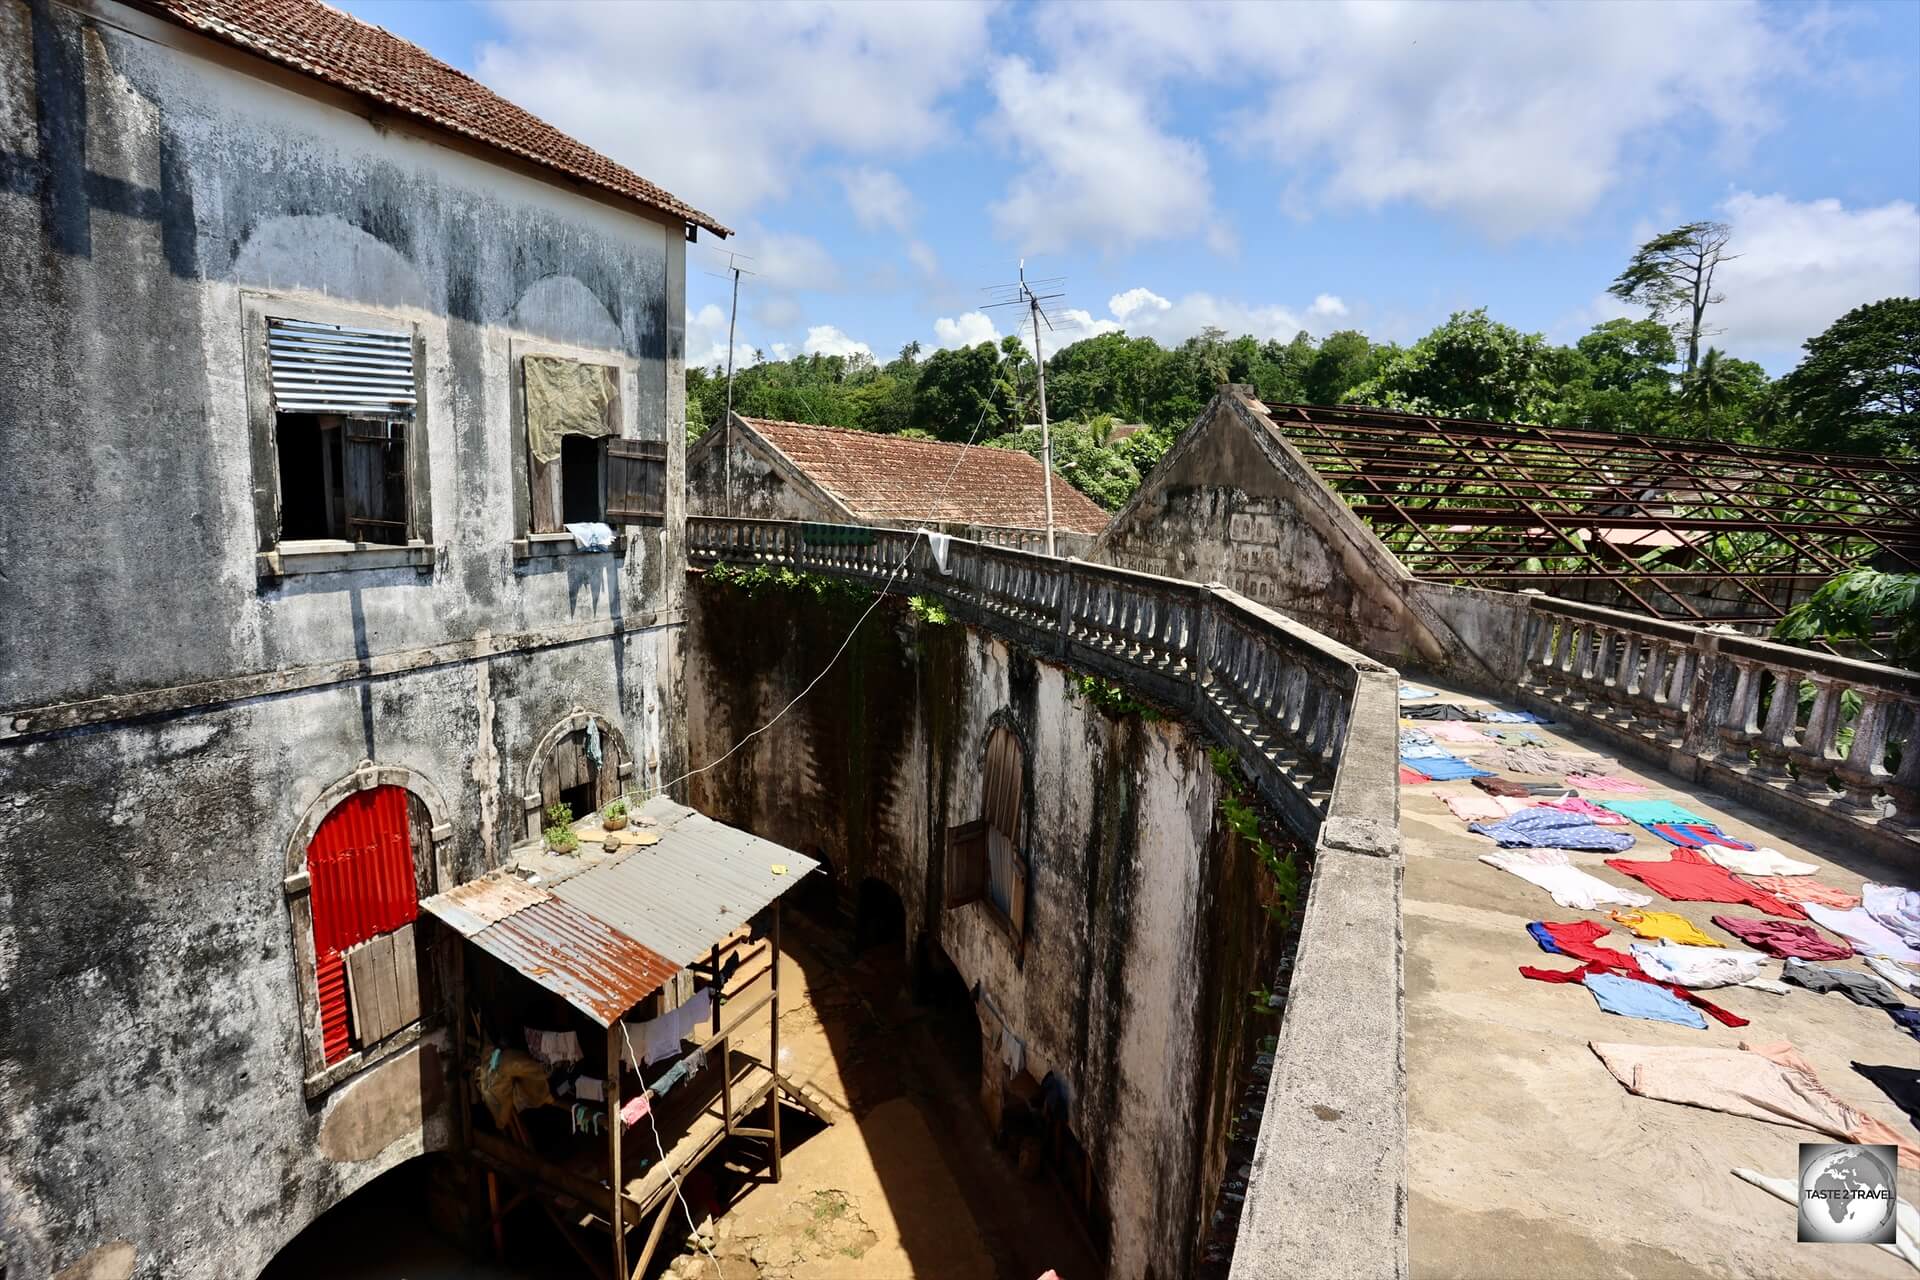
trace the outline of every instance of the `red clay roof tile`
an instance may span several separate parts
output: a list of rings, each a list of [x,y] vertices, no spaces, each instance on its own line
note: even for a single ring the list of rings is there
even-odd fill
[[[412,43],[316,0],[136,0],[143,8],[198,33],[245,50],[402,113],[620,195],[723,236],[731,234],[723,224],[512,103]]]
[[[1039,461],[1022,451],[917,440],[891,435],[747,417],[746,422],[812,480],[836,495],[861,519],[921,519],[1028,528],[1045,527],[1044,471]],[[1053,486],[1055,527],[1067,531],[1099,535],[1109,523],[1109,514],[1056,473]]]

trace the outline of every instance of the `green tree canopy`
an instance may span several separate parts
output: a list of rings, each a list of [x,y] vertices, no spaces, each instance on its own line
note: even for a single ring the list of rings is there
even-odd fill
[[[1370,379],[1351,390],[1350,402],[1410,411],[1509,421],[1539,421],[1550,416],[1556,389],[1549,377],[1548,344],[1540,334],[1525,334],[1489,318],[1484,308],[1459,313],[1408,348],[1389,352]]]
[[[1793,438],[1806,447],[1883,454],[1920,454],[1920,298],[1893,298],[1857,307],[1805,344],[1805,358],[1778,383],[1781,408]]]

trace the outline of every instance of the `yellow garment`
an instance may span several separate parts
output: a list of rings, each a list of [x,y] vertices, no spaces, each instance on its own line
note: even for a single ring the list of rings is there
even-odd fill
[[[1660,911],[1629,911],[1610,911],[1610,918],[1627,927],[1638,937],[1650,939],[1668,939],[1678,943],[1701,946],[1724,947],[1723,943],[1704,933],[1690,921],[1678,914]]]
[[[497,1125],[504,1131],[513,1113],[539,1106],[555,1105],[548,1083],[546,1068],[524,1052],[510,1049],[488,1050],[474,1073],[475,1088]]]
[[[598,365],[557,357],[528,355],[522,361],[525,413],[530,453],[539,463],[548,464],[560,456],[562,436],[570,434],[596,438],[618,435],[618,370],[612,366]]]

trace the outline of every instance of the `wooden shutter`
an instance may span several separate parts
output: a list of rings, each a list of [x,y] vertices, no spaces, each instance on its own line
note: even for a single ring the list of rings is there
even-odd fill
[[[1021,814],[1023,798],[1024,768],[1020,746],[1014,734],[1004,727],[996,727],[990,736],[987,747],[984,772],[983,817],[1017,849],[1021,841]]]
[[[613,439],[607,442],[608,481],[607,486],[607,518],[609,523],[646,523],[663,521],[665,510],[667,449],[666,443],[626,439]]]
[[[344,953],[355,1043],[362,1048],[371,1047],[419,1019],[418,972],[412,924],[359,944]]]
[[[1026,929],[1026,911],[1029,875],[1029,866],[1025,859],[1016,854],[1012,861],[1012,881],[1010,893],[1008,918],[1016,938],[1024,940]]]
[[[944,907],[950,909],[984,898],[987,887],[987,822],[980,820],[949,828],[946,854]]]
[[[346,536],[351,540],[393,545],[405,545],[409,536],[406,506],[406,420],[347,419],[343,425],[343,480]]]

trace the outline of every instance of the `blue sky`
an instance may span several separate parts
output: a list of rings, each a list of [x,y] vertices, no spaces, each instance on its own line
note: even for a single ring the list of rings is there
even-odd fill
[[[739,322],[743,344],[775,354],[868,349],[885,360],[911,339],[931,348],[1009,331],[1009,313],[982,311],[983,287],[1011,280],[1022,256],[1033,276],[1066,276],[1062,340],[1119,327],[1174,343],[1208,324],[1266,337],[1353,327],[1404,343],[1468,306],[1564,342],[1622,310],[1603,291],[1640,238],[1682,221],[1713,217],[1732,224],[1739,260],[1727,266],[1718,345],[1782,373],[1803,341],[1855,305],[1920,287],[1920,4],[1217,4],[603,3],[347,0],[343,7],[412,40],[739,230],[725,246],[750,257]],[[705,236],[689,260],[689,358],[725,356],[725,255]]]

